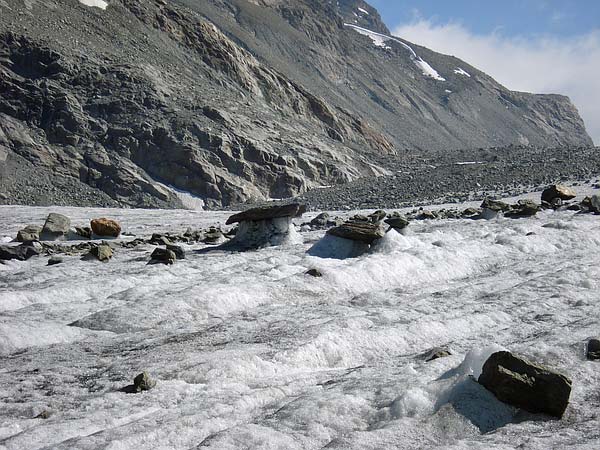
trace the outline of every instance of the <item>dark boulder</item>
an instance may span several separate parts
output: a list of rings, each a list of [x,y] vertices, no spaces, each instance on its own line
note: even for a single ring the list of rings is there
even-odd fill
[[[304,273],[307,275],[318,278],[323,276],[322,272],[317,269],[313,268]]]
[[[587,349],[586,353],[587,359],[592,360],[599,360],[600,358],[600,340],[598,339],[590,339],[587,344]]]
[[[523,358],[506,351],[500,351],[491,355],[485,363],[478,381],[482,385],[491,392],[501,401],[533,413],[542,413],[561,418],[568,404],[572,383],[570,379],[541,365],[530,362]]]

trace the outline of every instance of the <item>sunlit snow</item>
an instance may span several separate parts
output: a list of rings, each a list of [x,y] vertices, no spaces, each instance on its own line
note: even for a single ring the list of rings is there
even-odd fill
[[[79,2],[87,6],[93,7],[97,7],[104,10],[108,7],[108,2],[103,0],[79,0]]]
[[[463,69],[461,68],[456,68],[454,71],[455,74],[463,75],[470,78],[471,76],[470,74]]]
[[[301,232],[302,243],[243,253],[203,252],[204,245],[186,246],[187,257],[172,266],[146,266],[152,246],[117,250],[112,262],[101,264],[67,256],[62,264],[47,268],[45,257],[0,265],[0,447],[4,449],[45,448],[59,449],[134,448],[138,449],[247,448],[323,449],[440,448],[466,449],[548,448],[600,448],[597,413],[598,364],[583,359],[585,341],[599,333],[598,291],[600,276],[600,217],[547,210],[530,219],[415,221],[402,235],[392,230],[366,255],[347,260],[309,256],[306,251],[325,234],[321,231]],[[570,405],[562,421],[549,421],[515,412],[473,381],[487,356],[500,347],[523,354],[568,374],[574,382]],[[99,210],[72,208],[0,207],[0,237],[13,237],[23,225],[42,222],[50,210],[67,214],[76,225],[101,216],[119,219],[125,232],[137,236],[223,224],[230,213],[193,211]],[[144,369],[158,382],[153,390],[135,395],[118,391]],[[453,355],[426,363],[421,355],[435,346],[446,346]],[[324,275],[315,279],[303,273],[314,267]],[[46,410],[49,418],[35,418]]]
[[[389,41],[397,42],[410,52],[410,57],[414,64],[422,71],[423,75],[430,77],[438,81],[446,81],[431,65],[418,56],[414,50],[407,44],[396,38],[372,31],[356,25],[346,23],[344,25],[351,28],[361,34],[370,37],[374,45],[386,49],[391,49],[385,43]]]

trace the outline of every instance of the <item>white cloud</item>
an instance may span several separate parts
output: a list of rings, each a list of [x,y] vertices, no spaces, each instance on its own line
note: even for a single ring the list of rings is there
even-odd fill
[[[586,128],[596,144],[600,144],[600,29],[581,36],[563,39],[557,37],[541,36],[529,38],[519,37],[508,38],[497,32],[487,35],[479,35],[472,33],[461,24],[453,23],[438,25],[426,20],[420,19],[412,23],[399,26],[393,31],[395,35],[436,51],[456,56],[490,75],[511,90],[539,93],[555,93],[568,95],[577,107],[586,124]]]

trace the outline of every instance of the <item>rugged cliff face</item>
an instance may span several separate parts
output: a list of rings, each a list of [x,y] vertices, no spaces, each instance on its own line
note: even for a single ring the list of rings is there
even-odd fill
[[[410,151],[451,151],[458,148],[527,143],[535,145],[592,145],[576,110],[565,96],[541,96],[510,92],[489,77],[461,61],[397,39],[393,41],[375,10],[362,1],[272,0],[112,0],[105,10],[72,0],[29,1],[3,0],[0,4],[0,186],[0,202],[120,205],[151,207],[179,207],[191,195],[204,199],[210,207],[252,200],[296,195],[314,187],[342,183],[358,177],[387,173],[387,160]]]

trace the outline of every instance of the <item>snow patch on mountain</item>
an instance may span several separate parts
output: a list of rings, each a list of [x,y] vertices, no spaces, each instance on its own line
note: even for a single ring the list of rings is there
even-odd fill
[[[79,0],[79,2],[87,6],[100,8],[101,9],[105,10],[108,6],[108,2],[103,0]]]
[[[345,23],[344,25],[351,28],[361,34],[370,37],[375,46],[387,49],[392,49],[385,42],[393,41],[401,45],[410,52],[410,57],[414,64],[421,70],[423,75],[434,79],[438,81],[446,81],[431,65],[418,56],[414,50],[407,44],[396,38],[372,31],[356,25]]]
[[[455,74],[457,74],[465,76],[470,78],[471,76],[470,74],[463,69],[461,68],[456,68],[454,71]]]

